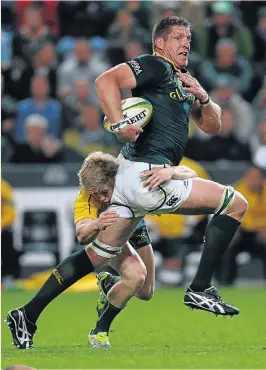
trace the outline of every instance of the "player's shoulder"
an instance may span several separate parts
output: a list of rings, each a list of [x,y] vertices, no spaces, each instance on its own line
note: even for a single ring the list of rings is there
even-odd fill
[[[93,207],[97,209],[101,209],[102,205],[102,203],[98,201],[93,197],[91,193],[87,191],[84,187],[80,187],[80,189],[77,197],[75,201],[75,206],[84,206],[84,205]]]
[[[84,200],[88,201],[89,197],[90,197],[90,193],[83,187],[82,186],[79,188],[79,192],[77,197],[76,200]]]
[[[156,54],[145,54],[140,57],[146,58],[144,59],[148,62],[146,63],[151,63],[151,65],[155,65],[159,67],[167,69],[168,67],[168,63],[165,59],[160,56]]]
[[[127,63],[130,64],[131,67],[140,71],[144,68],[152,68],[162,70],[167,70],[167,64],[164,59],[156,55],[152,54],[143,54],[139,56],[138,56],[133,59],[128,61]]]

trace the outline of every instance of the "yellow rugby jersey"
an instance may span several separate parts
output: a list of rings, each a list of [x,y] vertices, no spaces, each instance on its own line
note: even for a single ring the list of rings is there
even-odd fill
[[[3,179],[1,179],[1,228],[4,229],[14,224],[15,218],[15,209],[13,199],[13,195],[12,188],[9,184],[8,182]]]
[[[92,196],[88,191],[81,187],[78,196],[75,201],[74,208],[74,223],[76,223],[80,220],[85,218],[89,218],[96,219],[99,215],[106,207],[102,202],[98,201],[94,198]]]
[[[193,170],[197,173],[199,177],[207,180],[211,180],[211,179],[209,175],[202,165],[194,160],[191,159],[186,157],[183,157],[179,165],[183,165],[188,167]]]
[[[249,208],[242,221],[241,226],[244,230],[249,231],[257,231],[266,228],[266,180],[264,183],[263,190],[261,194],[254,193],[249,190],[247,185],[244,181],[236,184],[234,188],[242,194],[247,200],[249,204]]]

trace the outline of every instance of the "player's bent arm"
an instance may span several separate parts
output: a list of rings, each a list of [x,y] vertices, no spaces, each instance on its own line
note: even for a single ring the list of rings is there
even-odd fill
[[[121,106],[121,97],[120,90],[125,89],[134,89],[137,83],[134,75],[130,67],[125,63],[116,66],[108,70],[102,74],[96,79],[95,83],[97,95],[99,99],[102,108],[105,114],[108,118],[111,123],[115,123],[123,120],[123,116]]]
[[[98,77],[95,82],[97,94],[102,108],[104,112],[113,126],[114,130],[119,141],[123,142],[123,143],[136,141],[139,134],[144,131],[138,127],[130,125],[123,120],[123,115],[121,107],[121,98],[120,89],[134,89],[137,84],[134,74],[129,66],[125,63],[124,63],[110,69]]]
[[[83,245],[89,244],[91,242],[95,239],[100,231],[111,225],[115,222],[116,222],[119,217],[119,215],[114,211],[105,211],[101,213],[97,219],[91,218],[83,218],[80,220],[76,222],[76,233],[79,243]]]
[[[210,100],[208,104],[202,106],[201,109],[201,117],[199,118],[195,117],[192,113],[192,118],[193,120],[202,131],[208,134],[213,135],[217,134],[220,131],[221,127],[221,117],[222,111],[219,105]],[[199,103],[196,103],[198,106],[199,108]]]
[[[98,219],[89,218],[85,218],[81,220],[80,220],[75,224],[76,230],[76,234],[78,241],[81,245],[85,245],[91,243],[97,236],[100,231],[98,220]]]

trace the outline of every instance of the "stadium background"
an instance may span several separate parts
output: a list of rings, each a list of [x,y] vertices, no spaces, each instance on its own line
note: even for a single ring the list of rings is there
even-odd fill
[[[13,278],[25,278],[36,272],[45,271],[79,247],[76,243],[73,222],[73,202],[78,192],[77,171],[84,157],[91,151],[101,150],[114,154],[119,153],[120,145],[113,137],[102,129],[102,115],[94,88],[94,79],[110,67],[144,53],[151,53],[151,29],[155,21],[165,15],[180,15],[188,18],[193,23],[193,38],[188,71],[198,79],[223,110],[221,134],[211,137],[203,134],[191,123],[189,140],[184,163],[196,170],[200,176],[231,184],[236,183],[250,202],[250,209],[243,225],[240,244],[237,240],[215,275],[220,284],[229,285],[235,283],[262,284],[266,276],[266,185],[265,181],[266,157],[266,2],[142,1],[14,1],[2,1],[1,65],[2,69],[1,143],[2,163],[2,289],[13,289],[17,286]],[[173,216],[147,217],[156,252],[158,284],[182,285],[192,277],[199,260],[206,218]],[[234,255],[241,250],[241,245],[246,249],[235,258],[239,267],[235,278]],[[35,287],[42,281],[38,278]]]
[[[78,246],[75,239],[73,220],[73,203],[78,191],[76,172],[87,153],[94,150],[103,150],[115,154],[119,151],[118,142],[102,130],[101,121],[102,116],[93,86],[94,79],[107,68],[145,52],[151,52],[150,33],[153,24],[160,16],[175,14],[186,16],[193,24],[194,29],[189,69],[223,108],[223,130],[215,137],[206,137],[191,124],[191,134],[185,161],[203,177],[211,177],[219,182],[232,184],[237,182],[249,200],[250,206],[239,243],[230,248],[230,253],[217,270],[216,277],[224,288],[218,288],[224,299],[240,308],[241,314],[235,320],[218,318],[203,312],[191,312],[183,306],[184,286],[194,273],[199,259],[206,219],[175,216],[150,217],[149,222],[155,248],[163,256],[157,255],[157,287],[152,301],[146,303],[133,298],[125,310],[114,323],[110,335],[112,350],[100,352],[87,348],[87,334],[96,321],[95,305],[98,293],[85,291],[97,289],[94,276],[75,285],[75,289],[83,292],[67,292],[54,301],[41,315],[35,340],[36,349],[32,351],[19,351],[11,345],[11,337],[7,327],[2,325],[2,368],[18,363],[38,368],[111,368],[115,369],[132,368],[213,368],[266,368],[265,335],[265,283],[262,260],[265,264],[266,200],[265,171],[266,163],[266,84],[265,75],[266,57],[266,2],[164,1],[104,1],[2,1],[1,65],[2,69],[1,143],[2,165],[1,199],[2,227],[2,323],[8,310],[27,302],[38,288],[49,274],[49,269]],[[231,252],[235,255],[239,246],[247,248],[238,257],[237,287],[229,289],[234,280],[235,267]],[[34,276],[22,281],[13,278],[24,277]]]

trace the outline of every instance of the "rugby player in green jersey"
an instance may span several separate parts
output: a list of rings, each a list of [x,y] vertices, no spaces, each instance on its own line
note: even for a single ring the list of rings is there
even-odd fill
[[[139,221],[147,214],[179,213],[184,214],[214,214],[206,229],[203,253],[195,277],[185,293],[184,302],[187,306],[207,311],[219,315],[235,315],[239,313],[238,309],[224,302],[211,282],[214,269],[229,245],[248,208],[247,200],[230,186],[224,186],[214,182],[198,178],[181,181],[176,179],[176,166],[181,161],[187,141],[190,116],[205,133],[212,135],[217,134],[221,127],[221,108],[210,99],[208,94],[198,81],[185,70],[189,57],[191,36],[190,23],[186,20],[175,16],[162,19],[154,26],[152,37],[154,54],[140,56],[126,63],[120,64],[104,73],[96,80],[97,93],[104,112],[111,123],[115,124],[117,137],[121,141],[127,143],[119,155],[119,166],[114,190],[109,209],[117,212],[121,216],[115,223],[101,232],[91,246],[100,256],[103,250],[114,251],[122,247],[133,231]],[[133,96],[142,97],[150,101],[153,106],[152,118],[144,130],[128,124],[122,118],[120,89],[131,89]],[[114,307],[107,306],[91,334],[105,331],[108,336],[105,324],[111,317],[115,317],[118,311],[114,312]],[[195,103],[201,110],[200,120],[193,116],[190,111]]]
[[[184,297],[184,302],[187,306],[211,312],[220,315],[235,315],[239,313],[238,309],[224,302],[211,284],[211,279],[216,266],[233,237],[247,209],[247,202],[243,196],[231,187],[198,178],[179,180],[178,165],[182,158],[188,135],[188,126],[192,105],[197,104],[201,111],[201,118],[192,117],[202,130],[209,134],[216,134],[220,129],[221,108],[210,100],[207,93],[197,80],[186,72],[190,48],[190,22],[177,17],[169,17],[161,20],[154,26],[153,37],[154,55],[144,55],[110,69],[96,80],[97,93],[103,109],[111,123],[116,124],[118,140],[127,142],[120,155],[118,171],[109,209],[117,212],[120,217],[117,221],[98,234],[97,239],[88,246],[98,259],[115,257],[128,239],[141,219],[148,213],[214,214],[206,229],[205,244],[198,270]],[[146,97],[153,105],[153,114],[151,120],[144,130],[127,124],[122,119],[120,89],[131,89],[133,96]],[[97,343],[97,333],[107,342],[110,325],[115,317],[120,313],[129,297],[125,300],[119,292],[115,295],[116,305],[107,301],[95,326],[90,334],[92,339]],[[72,283],[91,271],[87,265],[91,264],[89,257],[86,264],[82,255],[78,261],[84,269],[79,268],[78,278],[71,276]],[[90,189],[90,183],[95,180],[92,172],[84,174],[84,186]]]

